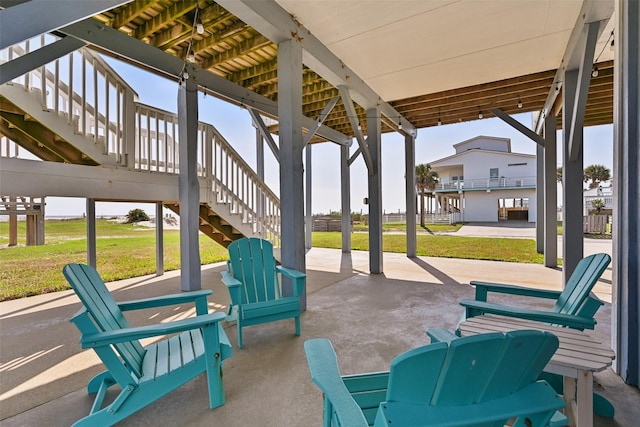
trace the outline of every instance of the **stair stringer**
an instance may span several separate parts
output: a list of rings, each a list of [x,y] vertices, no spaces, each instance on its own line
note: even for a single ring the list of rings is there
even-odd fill
[[[0,86],[0,94],[6,98],[19,108],[27,113],[30,117],[62,138],[71,145],[99,164],[106,166],[117,166],[117,163],[115,154],[104,154],[102,146],[99,142],[95,142],[93,138],[80,135],[75,130],[73,122],[70,125],[65,115],[59,115],[43,107],[40,101],[42,96],[37,89],[25,90],[22,85],[6,84]]]

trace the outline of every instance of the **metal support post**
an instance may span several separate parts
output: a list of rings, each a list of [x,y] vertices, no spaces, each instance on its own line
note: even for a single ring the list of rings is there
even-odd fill
[[[197,173],[197,152],[198,108],[197,85],[195,81],[196,68],[190,66],[185,68],[189,78],[183,78],[180,84],[178,95],[179,152],[180,165],[179,176],[180,230],[181,287],[183,291],[201,290],[201,264],[199,250],[199,185]]]
[[[546,218],[544,216],[545,197],[544,186],[545,181],[544,170],[544,159],[545,147],[540,145],[536,145],[536,249],[537,253],[544,253],[544,238],[545,222]]]
[[[303,147],[302,124],[302,46],[296,41],[289,39],[278,44],[278,77],[279,82],[278,105],[280,148],[281,233],[282,238],[281,259],[282,266],[305,272],[304,203],[304,190],[303,185],[304,179],[302,151]],[[283,281],[283,292],[285,296],[293,293],[291,281]],[[300,299],[302,310],[306,309],[306,295],[302,295]]]
[[[545,118],[544,127],[545,144],[544,151],[544,178],[543,189],[539,190],[544,193],[543,201],[544,200],[544,264],[546,267],[557,268],[557,263],[558,242],[557,235],[557,139],[556,135],[557,131],[557,120],[555,116]]]
[[[564,72],[563,96],[563,236],[563,284],[566,284],[578,263],[583,257],[584,250],[583,229],[583,128],[576,128],[573,133],[570,130],[572,119],[579,74],[578,70],[572,70]],[[572,161],[571,150],[574,154]],[[586,97],[586,92],[581,94]],[[571,137],[575,138],[572,142]]]
[[[406,233],[407,257],[412,258],[416,257],[417,253],[416,209],[415,161],[415,138],[411,135],[405,135],[405,184],[406,224]]]
[[[640,77],[639,45],[640,41],[640,2],[636,0],[616,0],[617,22],[615,26],[614,103],[614,197],[615,201],[613,231],[613,266],[612,345],[616,352],[614,367],[626,384],[640,386],[640,334],[639,330],[640,292],[640,211],[640,100],[638,84]]]
[[[371,169],[369,170],[368,181],[369,207],[369,248],[370,270],[371,274],[378,274],[383,273],[382,203],[382,194],[381,187],[382,183],[381,174],[381,125],[380,110],[377,108],[369,108],[367,111],[367,149],[370,155],[371,161]]]
[[[164,274],[164,249],[163,226],[164,221],[163,214],[163,203],[156,203],[156,276],[160,276]]]
[[[96,268],[97,264],[96,222],[95,209],[95,199],[86,198],[86,204],[87,236],[87,264],[95,268]]]
[[[312,182],[312,144],[307,144],[305,148],[305,166],[304,170],[305,178],[305,206],[306,204],[305,213],[305,246],[307,250],[312,249]]]
[[[342,231],[342,253],[351,253],[351,216],[350,195],[351,197],[349,158],[349,145],[340,145],[341,163],[341,168],[340,172],[341,182],[341,191]]]

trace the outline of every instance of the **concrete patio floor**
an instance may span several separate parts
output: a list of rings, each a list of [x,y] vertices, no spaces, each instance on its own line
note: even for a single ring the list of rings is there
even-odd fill
[[[302,318],[302,337],[294,336],[292,319],[250,327],[244,331],[245,349],[234,348],[234,356],[224,362],[224,380],[227,404],[220,408],[209,410],[205,375],[201,376],[125,420],[120,425],[259,426],[303,426],[322,425],[322,393],[310,380],[303,349],[304,340],[325,336],[333,342],[343,374],[387,370],[392,358],[404,351],[429,342],[424,332],[427,327],[454,328],[463,312],[457,301],[474,295],[468,282],[473,279],[559,289],[563,272],[537,265],[425,257],[409,259],[402,254],[384,254],[384,275],[368,275],[368,252],[342,253],[338,250],[313,248],[307,255],[308,285],[308,307]],[[72,291],[56,293],[0,303],[0,423],[3,427],[22,426],[66,426],[88,414],[92,401],[85,388],[87,381],[103,368],[92,351],[83,351],[78,344],[79,333],[68,320],[81,306]],[[640,390],[626,385],[610,369],[596,375],[595,389],[610,399],[616,408],[615,419],[595,418],[595,426],[635,426],[640,418]],[[145,276],[108,284],[117,300],[127,300],[178,292],[180,272],[170,272],[161,277]],[[203,287],[214,291],[209,301],[211,310],[225,311],[229,300],[219,276],[224,264],[203,266]],[[170,308],[160,310],[147,310],[129,315],[130,323],[137,325],[187,316],[189,307]],[[597,313],[598,325],[592,333],[606,343],[610,341],[611,305],[607,304]],[[609,267],[596,288],[596,293],[606,301],[611,301],[611,271]],[[236,344],[236,327],[224,324],[231,343]]]

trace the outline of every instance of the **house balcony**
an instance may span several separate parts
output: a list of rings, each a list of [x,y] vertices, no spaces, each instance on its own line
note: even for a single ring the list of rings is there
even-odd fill
[[[457,301],[474,296],[474,289],[468,284],[470,280],[507,282],[548,289],[561,289],[562,272],[542,265],[426,257],[410,259],[403,254],[384,253],[384,274],[368,274],[369,253],[360,251],[343,253],[339,250],[312,248],[307,255],[308,306],[302,317],[302,336],[295,337],[291,319],[245,328],[243,349],[236,348],[236,325],[223,324],[234,347],[233,356],[224,362],[225,406],[209,410],[206,378],[202,375],[123,421],[120,426],[158,425],[281,426],[313,426],[322,424],[322,392],[311,382],[303,349],[304,340],[317,337],[328,337],[335,347],[341,371],[346,374],[387,370],[393,357],[409,349],[429,343],[425,330],[431,327],[455,328],[464,311]],[[80,349],[78,330],[68,321],[80,308],[80,302],[71,290],[0,303],[2,326],[0,330],[1,347],[0,418],[3,427],[44,425],[68,426],[89,413],[94,398],[86,393],[87,380],[104,370],[93,351]],[[595,416],[595,426],[631,426],[640,418],[640,390],[626,384],[609,369],[596,374],[595,390],[607,397],[616,407],[615,420]],[[152,276],[139,277],[107,284],[117,301],[175,293],[179,288],[179,270],[158,277]],[[596,330],[588,332],[604,343],[610,343],[611,307],[611,268],[594,288],[597,295],[608,303],[598,311]],[[226,311],[230,300],[219,277],[225,263],[202,266],[202,288],[214,290],[209,300],[210,311]],[[189,316],[189,306],[131,312],[130,323],[140,325]]]
[[[614,199],[612,195],[597,195],[595,196],[584,196],[584,206],[585,214],[593,208],[593,201],[600,199],[605,203],[603,209],[613,209],[614,205]]]
[[[484,190],[496,190],[519,189],[527,188],[528,189],[536,189],[536,176],[526,176],[524,177],[510,177],[470,179],[459,181],[443,183],[439,183],[436,185],[435,192],[440,193],[465,191]]]

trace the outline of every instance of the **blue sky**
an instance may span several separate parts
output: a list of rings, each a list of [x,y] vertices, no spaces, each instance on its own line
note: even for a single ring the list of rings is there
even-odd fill
[[[535,144],[530,140],[497,118],[486,118],[477,121],[420,129],[416,141],[416,163],[427,163],[454,153],[453,144],[481,135],[510,138],[513,152],[535,154]],[[199,119],[215,126],[253,168],[256,164],[255,133],[248,111],[210,96],[200,94]],[[312,151],[312,205],[314,214],[340,210],[340,147],[332,143],[314,144]],[[404,138],[396,133],[389,133],[382,136],[382,156],[383,208],[386,213],[405,211],[404,190]],[[172,112],[176,112],[178,86],[177,82],[159,77],[114,60],[107,60],[139,95],[140,102]],[[601,164],[612,170],[613,144],[613,125],[584,128],[584,165]],[[367,174],[361,155],[351,166],[351,209],[356,212],[367,211],[361,200],[367,196]],[[85,212],[85,199],[50,198],[46,202],[46,216],[79,216]],[[97,203],[96,208],[97,215],[121,215],[138,206],[151,214],[156,214],[152,204],[128,203]],[[265,148],[265,181],[278,194],[278,166],[270,151]],[[514,116],[526,126],[531,126],[531,114],[527,113]],[[558,159],[561,163],[561,151],[559,147]],[[357,149],[353,143],[351,153]],[[558,142],[562,141],[559,133]]]

